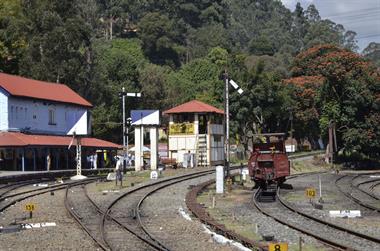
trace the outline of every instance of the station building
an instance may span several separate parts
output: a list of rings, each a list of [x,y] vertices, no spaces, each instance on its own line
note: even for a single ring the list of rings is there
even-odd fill
[[[108,160],[106,151],[114,151],[122,147],[111,142],[89,137],[91,130],[91,113],[89,112],[93,105],[65,85],[34,80],[8,74],[0,73],[0,170],[27,171],[62,169],[73,169],[76,165],[76,153],[72,135],[74,132],[81,137],[82,155],[82,161],[86,162],[86,156],[92,156],[96,167],[103,167]],[[83,168],[89,163],[82,163]]]
[[[172,108],[162,113],[169,116],[168,145],[168,154],[170,159],[176,159],[176,163],[184,163],[189,154],[193,156],[194,165],[199,166],[207,166],[223,164],[224,162],[224,127],[223,123],[224,113],[223,111],[215,107],[197,100],[193,100]]]

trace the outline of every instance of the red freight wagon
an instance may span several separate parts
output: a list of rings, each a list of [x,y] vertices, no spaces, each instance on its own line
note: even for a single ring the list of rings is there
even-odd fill
[[[268,196],[275,200],[276,189],[278,185],[280,185],[285,181],[286,177],[290,175],[290,166],[287,154],[286,153],[284,140],[279,136],[284,136],[284,134],[264,134],[260,136],[267,137],[267,143],[257,143],[253,144],[253,151],[248,162],[249,176],[250,174],[251,179],[255,181],[257,187],[260,187],[262,191],[262,197]],[[269,137],[271,136],[272,141],[274,142],[270,142]],[[278,137],[273,141],[273,136]]]

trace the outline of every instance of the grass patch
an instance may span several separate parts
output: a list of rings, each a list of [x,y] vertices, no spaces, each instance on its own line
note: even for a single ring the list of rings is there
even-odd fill
[[[306,194],[294,193],[288,192],[290,193],[288,193],[284,196],[287,201],[292,202],[302,201],[309,200],[305,195]]]
[[[317,171],[330,170],[331,166],[325,163],[322,157],[318,156],[316,156],[311,159],[297,160],[292,160],[291,165],[291,173],[295,173],[310,172]]]
[[[240,235],[253,240],[261,240],[261,236],[255,233],[255,224],[250,223],[248,219],[241,215],[235,215],[232,209],[232,213],[227,209],[233,207],[238,203],[243,203],[244,199],[244,195],[251,196],[251,192],[247,192],[246,190],[239,190],[235,189],[230,193],[223,195],[216,195],[215,192],[215,185],[211,185],[208,190],[202,192],[197,198],[197,202],[204,205],[206,212],[219,223],[224,225],[227,229],[231,230]],[[215,208],[212,208],[212,199],[215,195],[216,201]]]

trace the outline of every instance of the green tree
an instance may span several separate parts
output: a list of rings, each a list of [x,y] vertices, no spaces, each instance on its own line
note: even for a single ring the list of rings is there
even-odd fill
[[[380,67],[380,43],[372,42],[363,50],[362,55],[363,53],[364,57],[370,60],[378,67]]]
[[[174,67],[180,64],[179,60],[179,56],[175,48],[180,45],[177,43],[179,35],[180,34],[176,34],[175,30],[173,29],[174,25],[173,21],[171,20],[165,15],[164,15],[157,12],[153,13],[147,13],[140,21],[138,25],[139,29],[138,36],[142,40],[143,44],[143,49],[145,53],[150,59],[153,63],[160,64],[166,64],[170,65]]]
[[[28,47],[28,43],[26,38],[26,34],[23,28],[26,21],[24,16],[22,10],[21,2],[17,0],[4,0],[0,2],[0,70],[9,73],[18,74],[19,68],[19,62],[21,57],[27,48]]]
[[[208,57],[194,60],[187,64],[182,66],[180,70],[176,72],[173,72],[169,75],[167,83],[168,103],[172,105],[177,105],[193,99],[198,99],[216,106],[220,107],[223,99],[223,85],[219,77],[225,63],[226,55],[226,51],[221,48],[213,48]]]
[[[93,86],[96,92],[95,105],[98,106],[93,112],[94,123],[93,124],[93,132],[95,136],[111,140],[115,142],[120,142],[121,138],[119,135],[122,129],[121,125],[122,117],[122,103],[119,94],[124,86],[127,92],[141,92],[140,73],[144,68],[147,61],[144,57],[140,42],[136,39],[114,39],[110,41],[100,40],[94,44],[95,60],[96,81]],[[131,98],[126,98],[126,104],[127,114],[129,114],[129,110],[138,108],[142,105],[142,101]]]
[[[162,67],[157,65],[149,64],[140,70],[139,75],[139,83],[141,86],[141,90],[143,97],[144,103],[143,101],[144,106],[148,109],[157,109],[162,110],[170,106],[167,103],[166,83],[169,73],[172,71],[166,67]]]
[[[273,72],[265,71],[265,60],[259,60],[250,71],[246,68],[247,74],[241,73],[240,78],[236,79],[244,90],[242,96],[231,90],[231,100],[230,104],[233,130],[239,137],[247,147],[247,141],[249,136],[253,133],[276,132],[286,132],[288,129],[286,125],[289,117],[288,102],[290,102],[286,90],[281,83],[279,76]],[[243,67],[242,63],[239,64]]]

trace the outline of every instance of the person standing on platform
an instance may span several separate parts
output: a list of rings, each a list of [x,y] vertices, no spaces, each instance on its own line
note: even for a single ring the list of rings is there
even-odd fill
[[[116,165],[115,169],[116,173],[116,177],[115,182],[116,180],[116,187],[118,184],[118,180],[120,183],[121,188],[122,186],[122,179],[123,171],[122,173],[123,164],[122,160],[118,157],[116,157]]]
[[[51,167],[51,160],[50,151],[47,155],[46,159],[47,171],[50,171]]]
[[[97,153],[95,152],[93,156],[93,169],[97,169],[97,165],[98,157]]]

